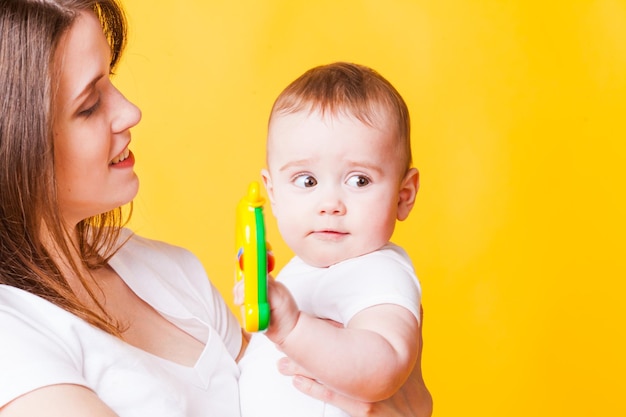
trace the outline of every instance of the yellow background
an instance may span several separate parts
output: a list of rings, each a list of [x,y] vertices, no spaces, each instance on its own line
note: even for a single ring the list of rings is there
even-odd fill
[[[273,0],[206,1],[125,0],[131,26],[129,47],[115,81],[143,111],[143,122],[134,130],[132,147],[142,183],[131,226],[141,234],[185,246],[201,258],[209,274],[229,303],[234,272],[234,209],[249,181],[257,179],[264,162],[264,138],[267,116],[274,98],[286,84],[312,66],[343,59],[372,66],[390,80],[404,96],[411,110],[415,164],[421,171],[422,186],[410,220],[399,224],[394,240],[409,250],[423,285],[425,314],[424,372],[435,401],[435,416],[626,416],[625,257],[624,185],[626,121],[626,1],[428,0],[311,1]],[[268,234],[281,267],[290,257],[267,210]]]

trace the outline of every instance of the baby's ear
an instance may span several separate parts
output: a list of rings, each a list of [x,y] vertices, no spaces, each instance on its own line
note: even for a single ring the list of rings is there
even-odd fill
[[[275,207],[274,206],[274,193],[273,186],[270,174],[268,170],[266,169],[262,169],[261,174],[262,180],[265,187],[266,192],[270,201],[270,204],[272,208],[272,212],[274,212]]]
[[[403,179],[400,186],[399,195],[397,215],[397,219],[401,221],[405,220],[414,206],[416,195],[419,189],[419,171],[415,168],[411,168],[407,173]]]

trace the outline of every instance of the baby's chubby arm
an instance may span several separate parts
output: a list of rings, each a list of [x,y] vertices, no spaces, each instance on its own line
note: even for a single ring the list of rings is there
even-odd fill
[[[415,336],[419,333],[419,323],[410,311],[397,305],[385,304],[371,307],[360,312],[353,317],[346,327],[338,327],[326,321],[300,311],[287,288],[279,282],[269,280],[269,299],[271,307],[271,319],[266,335],[272,341],[290,358],[327,386],[347,396],[363,401],[378,401],[388,398],[401,387],[413,369],[417,357],[419,339]]]

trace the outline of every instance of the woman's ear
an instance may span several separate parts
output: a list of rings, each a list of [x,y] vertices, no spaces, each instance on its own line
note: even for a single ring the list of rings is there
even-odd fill
[[[414,206],[416,195],[419,189],[419,171],[415,168],[411,168],[407,173],[403,179],[400,186],[397,213],[397,219],[401,221],[405,220]]]

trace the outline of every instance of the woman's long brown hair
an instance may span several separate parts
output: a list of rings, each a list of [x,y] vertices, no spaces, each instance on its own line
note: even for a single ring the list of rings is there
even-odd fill
[[[81,221],[75,230],[68,230],[60,217],[57,201],[52,128],[54,94],[58,78],[54,71],[53,59],[61,38],[71,27],[81,12],[92,11],[98,16],[111,49],[111,70],[118,63],[126,41],[126,22],[123,10],[116,0],[0,0],[0,283],[21,289],[41,297],[112,334],[121,335],[120,326],[107,315],[88,284],[91,278],[80,271],[102,268],[118,248],[119,234],[126,219],[121,208]],[[72,289],[64,272],[69,266],[70,274],[78,276],[93,303],[82,301]],[[76,250],[81,255],[78,264],[74,261]],[[79,239],[70,239],[75,233]]]

